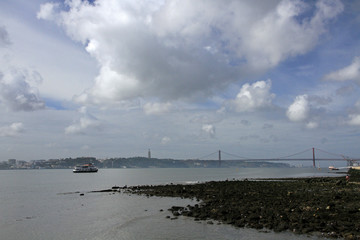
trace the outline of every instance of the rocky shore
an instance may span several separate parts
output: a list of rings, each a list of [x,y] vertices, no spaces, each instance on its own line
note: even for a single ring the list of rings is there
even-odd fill
[[[197,221],[207,221],[210,225],[215,222],[231,224],[237,227],[246,227],[258,229],[268,229],[276,232],[287,231],[302,234],[314,234],[333,238],[360,239],[360,171],[349,170],[350,179],[346,181],[345,177],[300,178],[288,179],[236,180],[216,182],[210,182],[188,185],[180,185],[174,184],[155,186],[143,186],[129,187],[122,190],[128,193],[142,194],[149,196],[178,197],[198,200],[198,204],[185,206],[173,206],[170,210],[173,215],[172,220],[180,215],[192,217]]]

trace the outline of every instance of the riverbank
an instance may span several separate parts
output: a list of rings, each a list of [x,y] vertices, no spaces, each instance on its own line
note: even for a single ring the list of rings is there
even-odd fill
[[[144,194],[148,196],[178,197],[196,199],[200,202],[192,206],[173,206],[170,210],[174,216],[173,219],[180,215],[192,217],[197,221],[201,220],[213,224],[215,220],[219,222],[233,225],[237,227],[246,227],[258,229],[269,229],[276,232],[287,231],[302,234],[319,234],[325,237],[353,239],[360,239],[360,171],[349,171],[350,180],[348,181],[343,177],[301,178],[286,179],[240,180],[212,182],[188,185],[175,184],[155,186],[139,186],[126,188],[124,192],[136,194]]]

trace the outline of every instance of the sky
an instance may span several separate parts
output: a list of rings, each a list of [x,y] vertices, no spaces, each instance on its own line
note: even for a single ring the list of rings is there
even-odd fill
[[[313,1],[291,0],[224,0],[149,0],[145,1],[131,0],[67,0],[63,1],[33,0],[0,0],[0,161],[11,159],[28,160],[89,156],[100,158],[146,156],[150,148],[152,157],[161,158],[188,159],[199,158],[219,150],[247,158],[277,158],[313,148],[360,159],[360,2],[355,0],[323,0]],[[313,157],[310,150],[304,157]]]

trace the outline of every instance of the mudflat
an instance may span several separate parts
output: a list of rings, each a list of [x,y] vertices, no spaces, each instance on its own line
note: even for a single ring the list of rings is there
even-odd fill
[[[265,230],[272,230],[276,232],[285,231],[290,231],[301,234],[314,234],[333,238],[360,239],[360,171],[354,170],[349,170],[349,179],[342,177],[303,178],[238,180],[211,182],[187,185],[173,184],[154,186],[137,186],[124,189],[127,193],[142,194],[149,196],[178,197],[198,200],[198,204],[183,206],[173,206],[170,210],[173,215],[172,220],[180,215],[192,217],[197,221],[206,221],[210,224],[214,224],[214,220],[218,223],[224,223],[233,225],[237,227],[246,227]]]

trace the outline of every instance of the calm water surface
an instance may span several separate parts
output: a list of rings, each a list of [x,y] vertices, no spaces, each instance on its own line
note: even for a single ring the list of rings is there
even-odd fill
[[[171,183],[189,183],[216,180],[253,178],[284,177],[329,176],[327,169],[319,170],[308,168],[296,168],[286,169],[264,168],[245,169],[100,169],[98,173],[90,174],[75,174],[70,170],[6,170],[0,171],[0,227],[1,239],[9,240],[70,239],[177,239],[181,240],[192,239],[299,239],[317,239],[316,237],[300,236],[289,233],[263,233],[250,229],[240,229],[222,224],[209,225],[204,222],[196,222],[191,218],[182,217],[177,220],[170,220],[165,217],[171,214],[166,210],[175,204],[184,206],[193,203],[189,200],[173,198],[148,198],[140,196],[121,194],[97,193],[87,193],[93,190],[109,189],[113,186],[152,185]],[[79,195],[84,192],[84,196]]]

